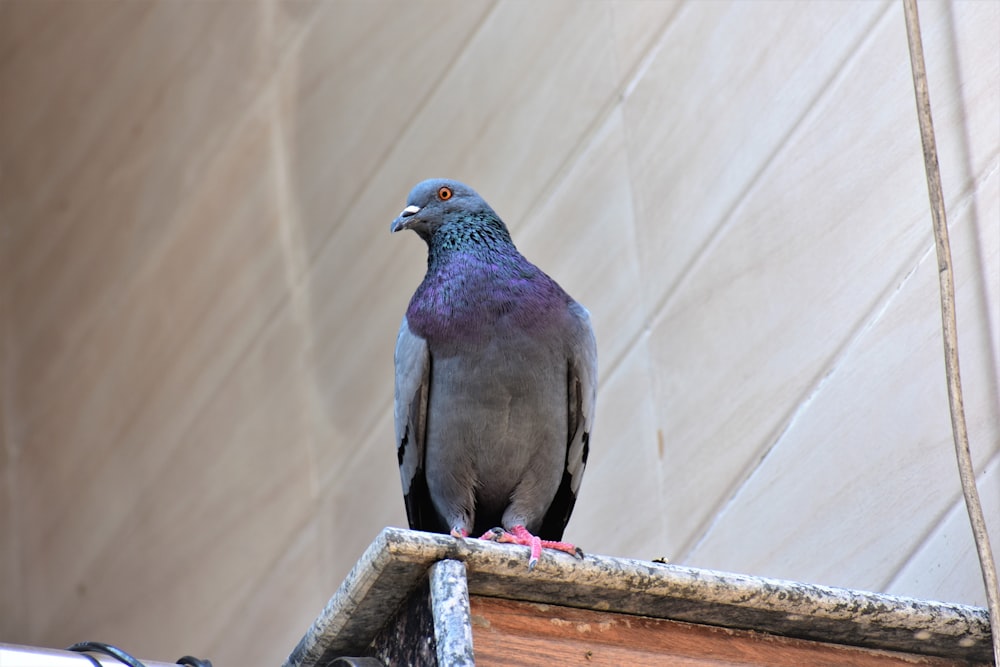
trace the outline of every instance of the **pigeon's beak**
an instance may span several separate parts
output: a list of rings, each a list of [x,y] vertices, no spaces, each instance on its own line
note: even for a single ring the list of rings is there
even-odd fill
[[[414,221],[413,216],[421,210],[421,207],[410,205],[403,209],[397,218],[391,223],[390,232],[396,232],[404,229],[408,229]]]

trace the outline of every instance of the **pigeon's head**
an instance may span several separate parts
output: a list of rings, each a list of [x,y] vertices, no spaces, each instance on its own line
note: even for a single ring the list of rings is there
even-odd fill
[[[437,230],[447,225],[458,224],[467,225],[486,224],[503,226],[499,218],[486,202],[471,188],[457,181],[448,179],[430,179],[417,184],[409,193],[406,206],[391,224],[390,231],[395,232],[406,229],[411,229],[429,242]]]

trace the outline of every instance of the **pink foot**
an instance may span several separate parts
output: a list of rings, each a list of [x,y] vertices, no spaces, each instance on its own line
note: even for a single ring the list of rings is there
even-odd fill
[[[539,560],[543,548],[558,550],[579,558],[583,558],[583,552],[578,547],[566,542],[543,540],[532,534],[523,525],[516,525],[509,532],[499,528],[494,528],[483,535],[481,539],[499,542],[516,544],[531,547],[528,567],[529,571],[533,569]]]

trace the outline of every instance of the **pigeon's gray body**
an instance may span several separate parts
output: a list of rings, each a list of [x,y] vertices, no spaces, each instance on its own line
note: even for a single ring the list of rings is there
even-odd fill
[[[573,507],[588,455],[597,379],[595,342],[587,311],[516,250],[502,221],[474,191],[455,181],[437,180],[421,182],[411,193],[406,207],[391,229],[414,229],[429,244],[428,270],[403,319],[396,345],[395,425],[399,463],[409,523],[413,529],[470,534],[501,526],[508,530],[519,524],[546,540],[560,540]]]

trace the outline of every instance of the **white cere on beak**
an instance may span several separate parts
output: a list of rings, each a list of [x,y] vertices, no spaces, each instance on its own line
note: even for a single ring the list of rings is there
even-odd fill
[[[403,209],[401,213],[400,212],[400,217],[412,216],[418,212],[422,208],[415,205],[410,205]]]

